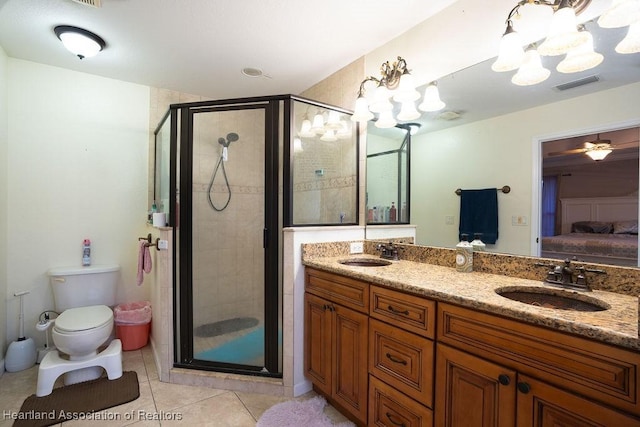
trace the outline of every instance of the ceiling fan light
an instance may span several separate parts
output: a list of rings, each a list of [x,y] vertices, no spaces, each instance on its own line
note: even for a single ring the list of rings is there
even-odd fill
[[[560,8],[553,14],[550,27],[549,33],[546,39],[538,48],[538,54],[545,56],[552,56],[566,54],[569,50],[578,46],[587,41],[586,33],[578,31],[577,26],[577,22],[575,12],[570,6],[566,6]]]
[[[606,28],[617,28],[627,26],[640,19],[640,0],[613,0],[612,4],[609,9],[604,12],[598,19],[599,26]]]
[[[612,150],[607,148],[595,148],[585,152],[585,154],[595,161],[599,161],[603,160],[606,156],[612,152]]]
[[[587,36],[587,41],[581,45],[569,51],[564,59],[556,67],[557,71],[564,73],[571,73],[584,71],[598,66],[604,59],[603,55],[595,52],[593,48],[593,38],[590,33],[586,32]]]
[[[370,112],[367,99],[363,95],[357,98],[353,115],[351,117],[351,121],[356,122],[366,122],[374,118],[374,115]]]
[[[627,54],[636,53],[640,52],[640,19],[630,25],[626,37],[616,46],[615,51],[621,54]]]
[[[392,113],[389,109],[389,111],[385,111],[380,113],[379,119],[375,122],[375,126],[379,128],[391,128],[396,126],[397,122],[394,118]]]
[[[542,66],[540,56],[535,49],[530,49],[525,54],[525,58],[523,63],[516,74],[511,79],[512,83],[521,86],[527,86],[539,83],[547,79],[550,75],[550,71]]]
[[[68,26],[58,26],[54,28],[54,32],[61,41],[67,50],[73,53],[81,59],[92,57],[102,50],[103,50],[106,44],[102,38],[93,33],[78,27]]]
[[[507,30],[500,40],[499,54],[497,60],[493,63],[491,67],[493,71],[500,72],[512,71],[520,67],[524,57],[524,51],[521,38],[518,33],[514,31],[510,23],[509,22]]]

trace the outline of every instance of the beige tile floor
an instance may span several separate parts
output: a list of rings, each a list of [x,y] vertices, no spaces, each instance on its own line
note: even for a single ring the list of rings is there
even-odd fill
[[[140,389],[140,397],[134,401],[104,411],[107,417],[119,419],[98,421],[76,420],[65,422],[59,425],[70,426],[102,425],[110,427],[132,425],[137,427],[186,425],[191,426],[225,426],[234,427],[255,426],[257,421],[267,408],[289,399],[282,397],[251,393],[237,392],[203,387],[189,386],[165,383],[159,381],[151,349],[147,346],[139,350],[123,352],[123,367],[125,371],[137,371]],[[0,378],[0,427],[10,427],[13,423],[8,414],[17,413],[24,399],[35,392],[38,365],[29,369],[14,373],[5,372]],[[347,420],[328,404],[324,411],[330,419],[337,423]],[[303,399],[314,397],[315,393],[311,392],[298,398]]]

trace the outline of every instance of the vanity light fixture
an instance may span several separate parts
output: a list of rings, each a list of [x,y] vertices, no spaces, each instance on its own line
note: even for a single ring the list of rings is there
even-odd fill
[[[577,25],[576,15],[583,11],[590,4],[592,0],[520,0],[508,14],[506,22],[506,29],[501,40],[498,58],[492,65],[493,71],[500,72],[519,70],[512,80],[513,84],[530,85],[546,80],[550,73],[543,71],[542,63],[538,66],[540,55],[545,56],[567,55],[556,67],[558,72],[569,73],[584,71],[595,67],[603,61],[603,56],[593,50],[593,38],[583,25]],[[613,4],[598,20],[599,26],[607,28],[630,25],[628,36],[615,48],[618,53],[633,53],[640,52],[640,0],[613,0]],[[520,17],[520,8],[526,5],[537,5],[549,7],[553,9],[549,32],[545,40],[537,47],[531,47],[524,53],[523,44],[518,34],[514,29],[514,20]],[[535,69],[537,78],[529,77],[533,75],[531,69]]]
[[[376,127],[383,128],[390,128],[395,126],[399,121],[403,122],[418,119],[422,114],[417,110],[426,111],[435,111],[444,108],[445,104],[441,102],[435,81],[426,88],[423,101],[416,110],[415,102],[420,99],[421,95],[416,89],[416,85],[404,59],[398,55],[397,61],[392,64],[388,61],[382,64],[380,68],[381,79],[371,76],[367,77],[361,82],[355,106],[354,113],[351,117],[351,121],[364,122],[371,120],[378,114],[378,118],[375,123]],[[365,85],[369,82],[375,82],[377,86],[370,101],[366,96]],[[400,104],[399,108],[391,102],[392,100]],[[398,114],[394,116],[394,110],[399,110]]]
[[[81,59],[92,57],[105,48],[106,44],[102,38],[95,34],[87,30],[72,26],[62,25],[54,27],[54,32],[61,41],[67,50],[73,53]]]
[[[332,110],[325,112],[318,110],[311,121],[307,113],[301,123],[300,129],[298,132],[298,137],[303,138],[314,138],[319,136],[321,141],[332,142],[342,139],[346,139],[352,136],[352,129],[348,122],[340,117],[340,113],[336,111]]]

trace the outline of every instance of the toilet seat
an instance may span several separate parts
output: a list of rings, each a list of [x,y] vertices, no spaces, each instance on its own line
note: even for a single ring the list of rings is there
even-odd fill
[[[57,317],[54,326],[57,331],[64,333],[69,333],[85,331],[102,327],[113,322],[113,312],[108,306],[102,305],[89,306],[67,309]]]

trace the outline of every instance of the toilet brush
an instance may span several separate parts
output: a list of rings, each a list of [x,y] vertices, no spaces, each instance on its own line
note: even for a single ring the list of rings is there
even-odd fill
[[[15,372],[27,369],[35,365],[37,357],[36,347],[33,339],[24,337],[24,309],[23,296],[29,293],[28,291],[15,292],[13,295],[19,297],[20,301],[19,328],[19,336],[17,340],[10,343],[5,358],[5,369],[9,372]]]

